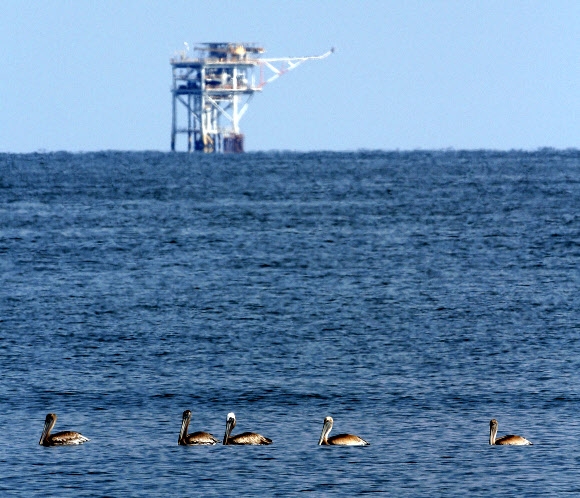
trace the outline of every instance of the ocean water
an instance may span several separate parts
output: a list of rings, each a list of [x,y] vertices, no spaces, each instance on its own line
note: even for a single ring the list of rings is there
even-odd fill
[[[580,150],[543,150],[531,152],[449,151],[318,153],[251,153],[232,157],[142,152],[0,154],[0,494],[18,496],[351,496],[370,493],[398,496],[518,496],[574,495],[580,493]],[[222,439],[227,412],[234,411],[239,422],[234,432],[257,431],[275,441],[268,447],[179,447],[176,442],[184,409],[193,411],[190,431],[205,430]],[[38,443],[47,412],[59,415],[55,430],[77,430],[92,440],[78,447],[43,448]],[[316,444],[326,415],[334,416],[333,434],[350,431],[372,443],[364,448],[320,447]],[[535,443],[526,447],[489,447],[489,419],[499,419],[499,434],[520,434]]]

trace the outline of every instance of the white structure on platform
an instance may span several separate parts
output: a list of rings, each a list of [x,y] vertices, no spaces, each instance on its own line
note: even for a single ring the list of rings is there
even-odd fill
[[[323,59],[334,53],[334,48],[319,56],[273,58],[261,58],[264,49],[253,43],[204,43],[195,47],[196,57],[189,58],[189,46],[185,43],[185,50],[170,60],[173,72],[171,150],[175,151],[177,134],[185,134],[187,138],[187,150],[210,152],[244,152],[244,136],[240,131],[239,122],[246,111],[250,100],[255,92],[260,92],[265,85],[308,60]],[[257,79],[255,70],[260,70]]]

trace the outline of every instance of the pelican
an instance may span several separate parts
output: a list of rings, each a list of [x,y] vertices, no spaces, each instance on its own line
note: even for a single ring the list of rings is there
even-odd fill
[[[178,445],[214,445],[219,442],[209,433],[200,431],[189,434],[187,433],[191,417],[191,410],[184,410],[182,417],[182,421],[181,428],[178,440]]]
[[[256,433],[246,432],[233,436],[230,435],[236,424],[236,418],[234,413],[232,412],[227,414],[226,428],[223,440],[223,445],[267,445],[272,444],[272,440]]]
[[[371,444],[356,435],[348,434],[340,434],[329,438],[328,436],[332,429],[333,425],[333,417],[327,416],[324,421],[322,432],[319,440],[318,445],[334,445],[357,446],[365,446]]]
[[[498,422],[495,418],[490,421],[490,430],[489,445],[532,445],[532,443],[526,439],[518,435],[506,435],[496,439],[498,428]]]
[[[53,428],[56,422],[57,418],[56,414],[50,413],[46,415],[44,427],[39,443],[41,445],[46,446],[69,445],[77,445],[89,441],[89,439],[77,432],[71,431],[63,431],[51,435],[50,432]]]

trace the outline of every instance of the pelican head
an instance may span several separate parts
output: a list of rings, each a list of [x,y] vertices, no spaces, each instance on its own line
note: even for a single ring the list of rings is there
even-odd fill
[[[189,410],[185,410],[182,415],[182,422],[178,440],[178,444],[184,438],[187,433],[187,430],[190,422],[191,416],[191,411]]]
[[[327,438],[333,426],[333,418],[329,416],[327,416],[324,420],[322,432],[319,440],[318,445],[322,445],[323,443]]]
[[[236,420],[235,413],[231,412],[227,414],[226,423],[226,428],[224,436],[223,443],[225,445],[232,431],[235,427],[236,423]]]
[[[50,413],[46,415],[45,422],[41,437],[38,445],[42,445],[47,437],[49,436],[50,432],[54,426],[56,422],[57,418],[56,414],[52,413]]]

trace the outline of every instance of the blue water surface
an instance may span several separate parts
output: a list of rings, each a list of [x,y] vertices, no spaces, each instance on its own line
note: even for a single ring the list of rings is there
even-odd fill
[[[528,152],[450,151],[319,153],[254,153],[232,156],[145,152],[0,154],[0,494],[19,496],[305,496],[351,496],[370,493],[398,496],[515,496],[573,495],[580,492],[580,291],[580,150]],[[227,412],[234,411],[239,422],[234,432],[257,431],[275,441],[268,447],[179,447],[176,442],[184,409],[193,411],[190,431],[205,430],[222,439]],[[92,440],[78,447],[43,448],[38,443],[47,412],[59,415],[55,430],[75,429]],[[370,441],[369,448],[317,447],[323,420],[329,414],[335,419],[333,434],[352,432]],[[490,447],[488,441],[490,418],[499,419],[499,434],[518,433],[535,443],[527,447]]]

